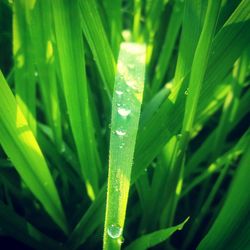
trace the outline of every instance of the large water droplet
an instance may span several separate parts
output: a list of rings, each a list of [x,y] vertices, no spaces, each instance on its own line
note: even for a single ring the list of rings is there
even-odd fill
[[[130,109],[126,109],[126,108],[119,107],[118,110],[119,115],[120,115],[126,118],[131,112],[131,110]]]
[[[116,130],[115,132],[118,136],[122,136],[126,135],[126,132],[122,130]]]
[[[184,91],[185,95],[187,95],[189,94],[189,90],[187,88],[185,92]]]
[[[113,224],[109,226],[107,231],[109,236],[114,239],[115,239],[119,238],[122,234],[122,228],[118,225]]]

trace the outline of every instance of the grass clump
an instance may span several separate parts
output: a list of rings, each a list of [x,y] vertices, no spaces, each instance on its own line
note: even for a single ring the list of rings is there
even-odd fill
[[[0,70],[0,241],[11,247],[38,249],[140,249],[250,249],[249,224],[250,199],[247,190],[250,161],[249,157],[250,49],[250,0],[228,1],[174,0],[140,1],[136,0],[118,1],[25,0],[11,1],[1,0],[0,5],[0,41],[1,47]]]

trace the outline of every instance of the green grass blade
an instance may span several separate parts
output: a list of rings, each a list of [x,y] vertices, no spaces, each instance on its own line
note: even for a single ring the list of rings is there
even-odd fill
[[[243,157],[240,163],[235,177],[228,193],[225,203],[220,212],[217,218],[208,233],[198,246],[198,250],[207,249],[211,249],[215,248],[219,250],[227,248],[228,249],[249,249],[250,245],[249,232],[250,234],[250,222],[249,218],[250,204],[250,198],[248,190],[249,186],[249,175],[250,167],[249,163],[250,159],[250,145],[248,142],[248,148]]]
[[[204,27],[201,33],[194,56],[188,89],[188,95],[186,103],[185,110],[183,125],[183,132],[190,132],[192,128],[197,108],[198,100],[200,96],[200,93],[206,70],[208,59],[213,38],[213,36],[220,9],[221,1],[217,1],[213,3],[208,1],[208,4],[204,23]]]
[[[117,1],[109,0],[105,0],[107,1],[103,1],[104,6],[106,11],[105,12],[109,19],[110,33],[110,35],[111,47],[115,58],[116,60],[119,52],[119,48],[121,40],[122,22],[122,13],[121,6],[122,8],[121,1],[122,0],[115,0]]]
[[[75,2],[68,0],[60,1],[56,0],[52,2],[53,15],[55,24],[56,44],[58,53],[64,93],[71,126],[79,160],[81,167],[81,171],[86,184],[87,191],[90,198],[93,199],[97,193],[99,188],[96,160],[97,150],[94,134],[92,120],[90,113],[89,100],[85,68],[84,49],[80,21],[80,14],[79,7]]]
[[[15,85],[16,95],[17,101],[21,108],[33,132],[36,133],[36,101],[35,97],[36,91],[35,68],[34,69],[33,51],[31,41],[30,24],[29,26],[30,18],[30,10],[32,7],[32,1],[15,1],[13,5],[13,51],[15,66]]]
[[[50,1],[46,0],[44,1],[37,1],[34,7],[30,12],[31,19],[30,22],[31,39],[34,56],[34,62],[36,63],[37,75],[36,80],[38,80],[41,91],[44,108],[44,112],[46,117],[46,120],[51,127],[53,131],[53,140],[57,147],[58,151],[60,151],[62,144],[62,139],[61,116],[59,101],[57,81],[56,76],[55,59],[55,55],[54,36],[52,29],[53,25]]]
[[[43,155],[35,138],[29,127],[25,118],[16,102],[14,97],[5,80],[1,72],[0,73],[0,142],[6,153],[13,163],[16,169],[26,184],[39,201],[41,202],[47,212],[60,227],[67,233],[67,229],[66,220],[59,196]]]
[[[108,95],[111,99],[113,89],[113,85],[115,77],[115,62],[112,51],[109,45],[107,37],[100,18],[95,0],[90,1],[80,0],[79,3],[81,14],[83,32],[90,47],[97,65],[100,74],[105,88]]]
[[[168,239],[172,234],[178,230],[182,230],[182,229],[188,220],[189,219],[188,217],[185,221],[180,224],[169,228],[156,231],[155,232],[144,235],[134,241],[128,246],[124,249],[127,250],[135,250],[139,249],[141,250],[145,250],[149,248],[153,247],[162,242]]]
[[[179,1],[176,1],[173,7],[173,11],[171,15],[169,23],[164,40],[159,59],[157,63],[154,75],[152,86],[152,92],[155,93],[163,83],[163,80],[169,65],[171,57],[181,25],[184,6],[183,2]]]
[[[145,65],[146,46],[137,44],[127,43],[122,43],[121,46],[118,61],[118,71],[115,84],[114,95],[112,103],[112,113],[111,130],[110,145],[109,164],[108,187],[104,234],[104,249],[120,249],[122,233],[124,226],[127,202],[130,183],[130,177],[132,166],[136,136],[139,122],[140,111],[142,99],[144,83]]]

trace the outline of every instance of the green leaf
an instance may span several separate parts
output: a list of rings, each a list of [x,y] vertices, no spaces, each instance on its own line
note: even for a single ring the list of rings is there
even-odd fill
[[[17,101],[22,111],[27,119],[29,125],[33,132],[36,133],[36,86],[35,73],[34,52],[32,47],[31,38],[30,22],[31,14],[30,9],[32,9],[33,5],[32,1],[14,1],[13,6],[13,53],[15,65],[14,78],[15,76],[15,88]]]
[[[135,250],[139,249],[141,250],[145,250],[149,248],[153,247],[162,242],[168,239],[172,234],[178,230],[182,230],[183,227],[189,219],[188,217],[185,221],[180,224],[169,228],[156,231],[155,232],[144,235],[134,241],[128,246],[124,249],[127,250]]]
[[[250,245],[250,240],[249,236],[250,232],[250,195],[248,191],[249,187],[250,155],[250,145],[248,142],[248,148],[239,164],[235,177],[232,183],[226,199],[224,204],[219,214],[211,228],[207,234],[201,242],[198,247],[199,250],[206,249],[218,249],[218,250],[227,248],[228,249],[241,249],[245,250],[249,249]]]
[[[115,62],[112,51],[109,45],[107,37],[100,18],[95,0],[88,1],[80,0],[79,3],[81,14],[82,28],[87,41],[90,47],[97,65],[100,74],[104,84],[104,86],[109,97],[111,99],[113,89],[113,85],[115,77]]]
[[[59,196],[43,155],[35,138],[22,112],[16,102],[14,97],[1,72],[0,73],[0,142],[4,150],[13,163],[17,171],[26,184],[39,201],[41,202],[45,209],[55,222],[67,233],[67,226],[64,213]]]
[[[122,43],[120,49],[118,60],[118,71],[116,79],[112,104],[111,134],[110,139],[109,168],[108,183],[104,236],[104,249],[120,249],[121,242],[120,241],[124,225],[127,203],[130,184],[130,180],[136,137],[138,128],[141,105],[142,101],[144,82],[145,66],[146,46],[133,43]]]
[[[96,157],[98,156],[96,143],[94,135],[93,122],[90,113],[88,90],[85,67],[84,50],[80,21],[80,13],[78,5],[74,2],[69,0],[64,0],[62,1],[56,0],[52,2],[53,15],[55,26],[56,42],[62,79],[64,94],[74,139],[81,168],[82,175],[90,198],[94,200],[99,188],[97,169],[98,169]]]

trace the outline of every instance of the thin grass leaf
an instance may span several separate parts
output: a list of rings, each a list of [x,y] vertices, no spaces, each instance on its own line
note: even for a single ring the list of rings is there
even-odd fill
[[[130,184],[130,177],[132,166],[136,136],[138,128],[144,83],[145,65],[146,46],[137,44],[127,43],[122,43],[121,46],[118,61],[118,71],[116,79],[113,99],[112,104],[112,113],[111,130],[110,145],[109,164],[108,187],[104,234],[104,249],[120,249],[122,233],[124,226],[128,195]]]
[[[30,10],[34,7],[32,1],[15,1],[13,5],[13,52],[15,64],[15,89],[17,101],[21,108],[33,132],[36,133],[36,102],[35,98],[36,90],[36,81],[34,73],[35,73],[33,54],[34,53],[32,48],[30,26],[30,22],[31,14]]]
[[[152,85],[152,92],[155,93],[163,83],[163,80],[169,65],[172,53],[173,53],[174,46],[181,26],[182,20],[183,11],[184,7],[184,3],[180,1],[176,1],[173,7],[173,11],[171,15],[167,31],[164,40],[159,59],[157,63],[153,80]]]
[[[67,225],[64,213],[59,196],[52,178],[43,155],[32,132],[29,127],[25,118],[16,102],[14,97],[5,80],[1,72],[0,73],[0,142],[6,153],[13,163],[17,171],[31,191],[42,204],[48,213],[60,228],[67,232]]]
[[[199,98],[202,85],[206,70],[208,60],[212,42],[214,32],[219,13],[221,1],[216,1],[216,3],[209,2],[207,8],[204,24],[204,28],[202,30],[196,50],[194,56],[188,89],[188,95],[186,103],[185,110],[183,125],[183,132],[190,132],[192,128]]]
[[[59,102],[58,92],[58,88],[56,76],[55,59],[55,54],[54,35],[52,29],[53,25],[50,1],[46,0],[44,1],[37,1],[34,7],[30,12],[30,29],[32,46],[34,59],[34,63],[36,64],[36,73],[35,71],[36,80],[39,80],[39,86],[41,90],[42,97],[44,106],[44,112],[48,123],[51,127],[53,131],[53,139],[59,152],[61,150],[62,142],[61,114]]]
[[[109,20],[110,32],[110,36],[111,46],[114,56],[114,57],[116,61],[118,56],[119,50],[119,48],[121,40],[122,22],[122,7],[121,0],[117,0],[115,1],[111,0],[110,0],[103,1],[103,2],[106,12],[107,17],[108,15]]]
[[[95,0],[88,1],[80,0],[79,3],[81,14],[82,27],[84,34],[93,54],[95,60],[105,88],[106,92],[110,99],[111,99],[113,89],[113,85],[115,77],[115,62],[112,51],[108,43],[108,40],[100,18]]]
[[[182,230],[182,229],[186,223],[189,219],[188,217],[185,221],[180,224],[169,228],[156,231],[155,232],[144,235],[134,241],[128,246],[124,249],[127,250],[138,250],[136,249],[145,250],[155,246],[166,240],[174,233],[178,230]]]
[[[81,168],[81,172],[84,179],[88,194],[91,199],[94,199],[99,189],[98,176],[97,170],[100,168],[97,165],[96,157],[98,156],[92,120],[90,113],[88,92],[85,68],[84,49],[81,31],[79,6],[76,3],[69,0],[60,1],[56,0],[52,2],[53,16],[55,25],[56,43],[57,47],[63,86],[64,94],[66,101],[70,122]]]
[[[249,232],[250,234],[250,195],[248,191],[249,185],[249,175],[250,167],[249,169],[250,153],[250,144],[248,144],[248,149],[245,153],[240,163],[235,177],[228,193],[228,195],[222,209],[208,233],[198,246],[198,249],[211,249],[215,248],[219,250],[220,249],[249,249],[250,245]]]

